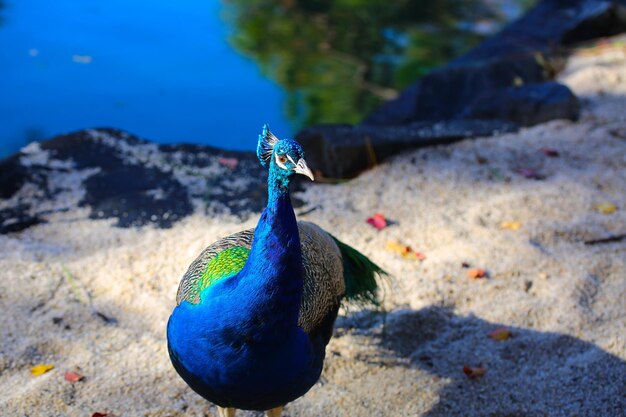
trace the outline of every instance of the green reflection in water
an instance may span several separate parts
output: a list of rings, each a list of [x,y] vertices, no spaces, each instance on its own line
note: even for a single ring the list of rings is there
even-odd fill
[[[287,92],[286,114],[296,129],[314,124],[339,122],[356,123],[384,101],[395,97],[400,90],[434,67],[444,64],[473,46],[529,5],[529,0],[509,0],[506,4],[485,0],[335,0],[225,0],[225,17],[232,27],[231,41],[238,50],[256,61],[264,74],[279,83]]]

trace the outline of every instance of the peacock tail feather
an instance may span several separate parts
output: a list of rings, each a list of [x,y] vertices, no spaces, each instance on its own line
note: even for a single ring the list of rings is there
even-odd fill
[[[389,274],[360,252],[352,247],[342,242],[335,237],[331,235],[340,250],[341,254],[344,272],[345,289],[346,293],[345,296],[347,300],[365,304],[371,303],[377,306],[381,303],[378,298],[378,290],[379,290],[377,278],[381,278]]]

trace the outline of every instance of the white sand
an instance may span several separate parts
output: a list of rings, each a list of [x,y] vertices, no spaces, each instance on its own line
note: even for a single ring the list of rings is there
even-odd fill
[[[316,210],[302,217],[332,231],[337,237],[363,251],[393,275],[385,292],[386,314],[352,308],[338,319],[335,338],[330,342],[323,381],[285,410],[289,416],[626,416],[626,240],[586,246],[585,241],[626,233],[626,48],[613,47],[599,55],[584,52],[570,60],[562,79],[583,99],[584,109],[580,122],[556,121],[510,134],[406,153],[342,185],[311,184],[299,197]],[[88,416],[97,411],[119,416],[213,416],[216,409],[185,386],[168,361],[164,328],[174,302],[178,280],[202,248],[220,237],[254,225],[256,216],[243,224],[233,218],[209,218],[197,213],[168,230],[112,228],[112,221],[90,221],[84,208],[49,216],[49,222],[0,239],[0,416]],[[389,240],[406,243],[428,256],[422,263],[408,260],[384,249]],[[364,222],[365,218],[378,211],[399,223],[379,232]],[[488,270],[489,279],[469,280],[461,262]],[[500,326],[512,328],[513,338],[497,343],[486,334]],[[485,377],[472,381],[462,373],[463,365],[486,367]],[[31,376],[30,367],[40,363],[54,364],[56,368],[41,376]],[[547,177],[539,182],[514,172],[527,167]],[[63,379],[68,369],[83,374],[86,380],[72,384]],[[602,214],[593,207],[606,202],[618,207],[613,214]],[[557,148],[561,156],[551,159],[538,150],[543,147]],[[520,230],[501,229],[502,221],[520,222]],[[118,320],[107,325],[94,311]],[[477,154],[488,162],[476,163]]]

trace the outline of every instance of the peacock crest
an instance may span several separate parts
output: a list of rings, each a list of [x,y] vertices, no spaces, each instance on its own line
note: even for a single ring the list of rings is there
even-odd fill
[[[268,123],[263,126],[262,132],[259,136],[257,148],[257,156],[262,166],[266,167],[268,165],[274,149],[274,147],[280,140],[270,131]]]

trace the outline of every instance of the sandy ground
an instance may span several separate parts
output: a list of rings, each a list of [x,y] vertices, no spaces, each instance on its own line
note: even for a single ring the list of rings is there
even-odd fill
[[[583,99],[584,111],[579,122],[556,121],[511,134],[420,150],[402,155],[341,185],[312,184],[298,196],[306,202],[299,217],[317,223],[367,254],[392,274],[384,293],[384,311],[349,309],[338,319],[335,335],[329,346],[323,379],[307,395],[286,407],[286,416],[598,416],[626,416],[626,240],[601,243],[592,241],[626,233],[626,48],[617,46],[602,52],[587,49],[571,59],[561,78]],[[117,416],[212,416],[216,409],[185,386],[171,366],[166,352],[165,323],[174,304],[178,280],[202,248],[220,237],[254,225],[256,216],[243,223],[234,218],[209,218],[197,213],[167,230],[114,228],[111,221],[88,221],[84,208],[51,215],[48,223],[0,239],[0,416],[91,416],[95,411]],[[427,256],[421,263],[385,249],[389,240],[409,245]],[[398,223],[378,232],[364,221],[377,211]],[[488,278],[470,279],[462,263],[486,269]],[[501,326],[513,332],[508,340],[496,341],[487,335]],[[464,375],[463,366],[482,367],[486,374],[473,380]],[[52,363],[55,368],[41,376],[31,376],[31,366]],[[64,380],[65,371],[79,372],[85,379],[74,384]],[[557,149],[559,157],[547,157],[540,149],[546,147]],[[502,228],[503,222],[518,223],[519,229]]]

